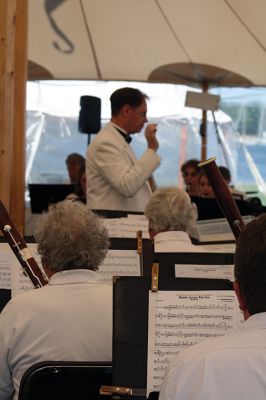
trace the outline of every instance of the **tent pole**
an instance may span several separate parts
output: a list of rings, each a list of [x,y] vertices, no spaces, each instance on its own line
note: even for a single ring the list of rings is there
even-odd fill
[[[25,215],[25,160],[26,142],[25,138],[26,120],[26,93],[27,71],[27,52],[28,36],[27,32],[28,26],[28,0],[17,0],[16,11],[15,50],[15,63],[14,100],[13,133],[13,167],[11,189],[11,193],[10,214],[17,228],[22,235],[24,233]]]
[[[15,33],[14,24],[16,8],[16,0],[0,0],[0,36],[1,40],[0,53],[0,169],[1,173],[0,186],[0,199],[4,204],[8,211],[10,210],[10,200],[13,154],[12,155],[13,138],[13,115],[14,93],[14,55]]]
[[[201,149],[201,160],[204,161],[206,160],[207,156],[207,110],[203,110],[202,113],[202,119],[200,131],[201,136],[202,140]],[[206,81],[202,83],[202,88],[203,92],[207,92],[208,90],[208,84]]]
[[[25,150],[24,139],[24,125],[25,101],[23,101],[25,90],[25,73],[26,69],[24,60],[25,54],[26,29],[25,22],[26,14],[25,16],[27,0],[0,0],[0,36],[1,40],[0,53],[0,169],[1,173],[0,186],[0,199],[4,204],[16,226],[22,233],[24,224],[24,178],[24,154]]]

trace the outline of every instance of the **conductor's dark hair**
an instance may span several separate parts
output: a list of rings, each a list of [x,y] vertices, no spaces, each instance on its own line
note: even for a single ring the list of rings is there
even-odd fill
[[[144,93],[137,89],[126,87],[117,90],[113,92],[110,98],[111,104],[111,110],[112,116],[116,116],[119,112],[123,106],[127,104],[133,108],[140,106],[142,102],[146,99],[148,99],[148,96]]]
[[[199,173],[200,169],[200,167],[198,167],[198,165],[200,161],[196,159],[190,159],[188,160],[181,165],[181,172],[184,173],[185,173],[187,168],[190,167],[194,169],[195,169],[196,173]]]
[[[266,214],[263,214],[247,224],[245,230],[242,231],[238,238],[236,243],[235,262],[235,279],[239,284],[241,292],[245,299],[248,311],[252,315],[266,311]]]

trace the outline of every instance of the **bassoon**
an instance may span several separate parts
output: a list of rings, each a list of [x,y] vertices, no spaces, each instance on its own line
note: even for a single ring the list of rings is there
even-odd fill
[[[12,250],[20,263],[22,267],[23,271],[29,278],[33,284],[35,288],[39,288],[47,284],[48,280],[33,257],[23,238],[18,231],[16,227],[12,221],[4,205],[0,199],[0,228]]]
[[[213,190],[215,197],[220,208],[227,220],[236,239],[239,235],[241,231],[245,229],[245,224],[240,213],[236,203],[229,189],[229,188],[220,172],[219,168],[217,166],[215,161],[216,157],[214,157],[202,162],[197,165],[203,169]]]

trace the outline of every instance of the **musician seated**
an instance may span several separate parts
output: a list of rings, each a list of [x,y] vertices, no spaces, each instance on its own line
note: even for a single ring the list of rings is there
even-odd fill
[[[223,166],[220,166],[218,167],[222,176],[223,176],[224,180],[228,186],[229,189],[234,199],[235,198],[237,200],[247,200],[247,196],[245,192],[240,191],[236,189],[235,188],[231,183],[231,175],[230,171],[227,167]]]
[[[35,363],[46,360],[67,361],[111,361],[112,335],[112,290],[110,286],[102,282],[97,272],[98,267],[105,257],[109,244],[107,232],[98,216],[90,211],[83,203],[66,200],[51,207],[48,212],[40,217],[35,233],[35,237],[38,245],[38,251],[41,256],[43,267],[49,279],[49,283],[41,288],[31,290],[15,297],[7,304],[0,316],[0,400],[17,398],[21,378],[26,369]]]
[[[74,190],[73,193],[68,194],[66,198],[68,200],[74,200],[81,201],[86,204],[86,174],[85,165],[80,167],[78,180],[74,186]]]
[[[199,160],[195,159],[190,159],[188,160],[182,164],[181,169],[180,169],[182,174],[185,186],[185,190],[187,191],[189,195],[193,196],[197,196],[199,195],[198,191],[198,187],[197,176],[200,171],[200,170],[199,166],[198,168]]]
[[[215,198],[215,196],[213,190],[205,173],[204,170],[201,170],[198,175],[197,177],[198,181],[198,187],[199,195],[200,197],[209,198]]]
[[[191,238],[198,239],[198,233],[196,225],[197,217],[197,208],[195,204],[191,203],[191,200],[189,196],[184,190],[173,187],[159,189],[153,193],[147,205],[144,212],[149,222],[149,232],[150,238],[154,240],[154,246],[155,252],[196,252],[205,251],[200,246],[196,246],[192,244]]]
[[[231,400],[235,399],[248,400],[265,400],[266,376],[265,372],[266,362],[266,272],[265,264],[266,248],[265,234],[266,230],[266,216],[265,214],[247,224],[237,240],[235,259],[235,278],[234,287],[240,308],[243,312],[244,321],[237,331],[219,337],[206,339],[197,344],[183,350],[171,360],[167,368],[161,388],[159,400],[186,400],[190,399],[205,400]]]

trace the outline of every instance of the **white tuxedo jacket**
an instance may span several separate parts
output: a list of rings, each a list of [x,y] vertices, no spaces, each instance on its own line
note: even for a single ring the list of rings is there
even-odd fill
[[[87,190],[87,206],[92,209],[115,210],[138,211],[143,211],[151,195],[151,190],[147,180],[160,163],[160,158],[155,151],[151,149],[147,149],[138,161],[132,149],[112,123],[108,123],[96,136],[87,149],[86,166]]]

